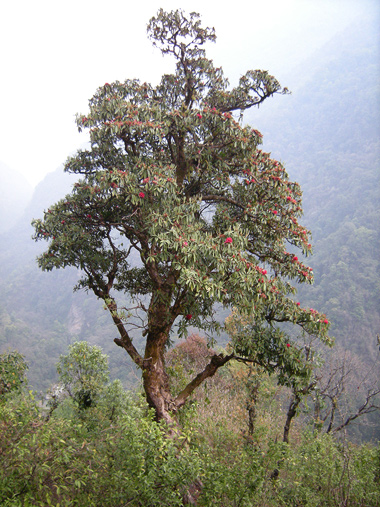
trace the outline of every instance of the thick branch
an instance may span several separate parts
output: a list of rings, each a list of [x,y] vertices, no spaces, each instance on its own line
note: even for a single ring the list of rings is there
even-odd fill
[[[114,341],[117,345],[125,349],[136,365],[142,369],[145,369],[147,366],[147,360],[144,360],[137,350],[134,346],[130,337],[124,326],[122,321],[117,313],[117,307],[113,301],[106,304],[111,314],[113,320],[120,334],[121,338],[115,338]]]
[[[202,200],[205,201],[212,201],[210,202],[219,201],[226,202],[244,210],[245,206],[237,201],[224,195],[220,195],[214,194],[216,195],[210,195],[202,196]]]
[[[212,356],[210,363],[206,366],[204,370],[197,375],[185,388],[176,398],[175,403],[177,409],[184,405],[187,399],[192,393],[202,382],[208,378],[213,376],[220,367],[224,365],[230,360],[234,358],[233,354],[226,356],[221,354]]]

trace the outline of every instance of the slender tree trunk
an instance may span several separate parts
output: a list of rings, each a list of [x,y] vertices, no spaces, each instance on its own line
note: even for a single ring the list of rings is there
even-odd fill
[[[288,409],[286,422],[285,422],[283,438],[283,442],[288,443],[289,443],[289,433],[292,420],[295,417],[298,406],[301,400],[301,399],[298,394],[294,394],[292,398],[291,402]]]
[[[334,420],[337,407],[337,402],[335,398],[330,398],[332,407],[331,410],[331,414],[329,423],[326,433],[330,433],[333,427]]]
[[[295,417],[297,409],[301,399],[298,394],[293,394],[290,404],[288,409],[287,416],[284,428],[283,441],[288,444],[289,442],[289,433],[292,420]],[[279,470],[281,463],[284,459],[280,459],[277,464],[279,466],[272,472],[271,477],[273,479],[277,479],[279,475]]]
[[[248,433],[251,437],[254,432],[257,415],[256,404],[257,404],[259,385],[258,381],[248,388],[248,396],[246,406],[248,413]]]
[[[321,415],[321,405],[319,396],[317,394],[314,408],[314,414],[313,429],[318,431],[319,433],[321,430],[321,423],[320,419]]]

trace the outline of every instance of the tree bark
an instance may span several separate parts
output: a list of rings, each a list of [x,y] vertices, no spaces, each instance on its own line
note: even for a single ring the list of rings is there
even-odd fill
[[[173,416],[177,409],[176,405],[170,393],[169,378],[165,368],[164,352],[164,348],[168,338],[168,333],[161,332],[157,335],[152,335],[148,332],[147,342],[145,352],[145,360],[146,366],[143,371],[143,384],[149,406],[155,410],[157,420],[164,420],[171,427],[177,426],[176,420]]]
[[[248,413],[248,433],[251,437],[254,432],[257,415],[257,411],[256,406],[258,397],[259,383],[257,380],[253,385],[249,387],[248,391],[248,395],[247,399],[246,406]]]

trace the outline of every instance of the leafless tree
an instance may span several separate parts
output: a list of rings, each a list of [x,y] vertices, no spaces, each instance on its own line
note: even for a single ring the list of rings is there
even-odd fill
[[[372,413],[380,409],[379,353],[371,364],[367,364],[356,355],[349,351],[345,351],[341,347],[337,347],[326,356],[324,364],[318,374],[318,380],[313,394],[314,408],[314,427],[329,433],[336,433],[342,430],[357,419]]]

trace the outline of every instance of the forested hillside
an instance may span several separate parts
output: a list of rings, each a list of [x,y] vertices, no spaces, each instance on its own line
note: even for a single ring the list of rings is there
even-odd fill
[[[304,198],[305,223],[312,229],[314,253],[309,263],[314,267],[315,281],[313,288],[300,288],[300,294],[312,307],[321,308],[328,314],[332,322],[332,333],[341,345],[366,357],[374,358],[377,353],[376,335],[380,330],[380,230],[379,223],[380,201],[380,181],[379,50],[379,29],[375,19],[363,23],[359,21],[335,38],[300,69],[296,69],[291,81],[303,81],[302,86],[295,89],[293,94],[268,105],[270,111],[261,110],[250,118],[264,134],[264,148],[284,162],[291,175],[300,182]]]

